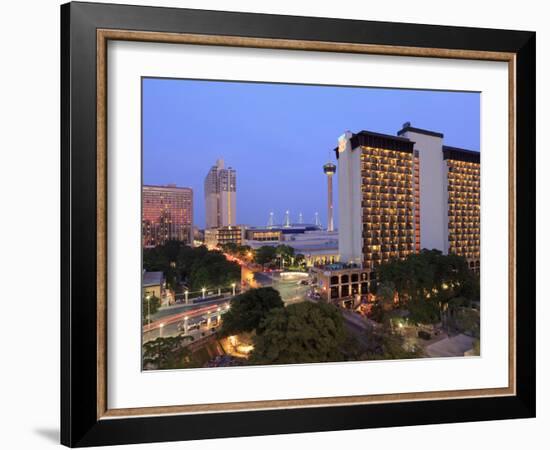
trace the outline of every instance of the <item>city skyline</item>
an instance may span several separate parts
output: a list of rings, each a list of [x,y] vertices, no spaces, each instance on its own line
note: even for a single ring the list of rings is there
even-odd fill
[[[448,145],[479,151],[479,93],[474,93],[254,83],[158,79],[143,79],[143,184],[163,185],[174,183],[178,186],[192,188],[194,193],[194,224],[200,228],[205,227],[204,177],[216,159],[223,159],[239,173],[236,220],[239,225],[266,226],[271,212],[275,212],[275,223],[283,223],[285,211],[290,210],[291,222],[297,222],[300,212],[305,223],[313,223],[317,211],[323,226],[327,226],[326,176],[323,172],[323,164],[335,161],[333,150],[340,135],[347,130],[357,132],[366,129],[394,135],[404,122],[411,121],[415,126],[442,132]],[[338,207],[338,194],[335,186],[335,211]],[[335,215],[335,228],[339,227]]]

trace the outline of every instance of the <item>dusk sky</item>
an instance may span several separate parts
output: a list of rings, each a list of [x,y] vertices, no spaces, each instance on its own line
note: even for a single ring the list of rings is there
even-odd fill
[[[237,170],[237,224],[266,226],[270,211],[275,212],[275,222],[282,222],[285,210],[290,210],[292,222],[297,222],[299,212],[303,212],[304,222],[313,223],[315,211],[319,212],[322,225],[326,227],[326,178],[321,167],[328,161],[336,162],[333,150],[339,136],[347,130],[354,132],[365,130],[395,135],[404,122],[410,121],[412,126],[444,133],[444,144],[479,151],[480,141],[480,93],[445,92],[391,89],[183,80],[145,78],[143,82],[143,183],[159,185],[174,183],[178,186],[191,187],[194,192],[194,221],[196,226],[204,227],[204,179],[211,166],[220,158]],[[336,227],[337,225],[337,189],[334,190]],[[338,171],[333,184],[337,187]]]

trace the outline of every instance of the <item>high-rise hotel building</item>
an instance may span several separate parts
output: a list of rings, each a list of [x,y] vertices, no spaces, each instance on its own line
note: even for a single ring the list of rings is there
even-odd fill
[[[445,254],[453,254],[464,256],[468,261],[470,267],[474,272],[479,273],[480,267],[480,152],[443,145],[444,134],[412,127],[408,121],[398,133],[399,137],[406,138],[413,142],[419,157],[419,184],[421,247],[429,249],[439,249]]]
[[[479,275],[480,261],[480,166],[479,153],[451,147],[443,146],[443,154],[447,176],[448,208],[448,252],[464,256],[469,262],[471,268]]]
[[[177,240],[192,245],[193,241],[193,189],[170,184],[166,186],[143,185],[142,190],[142,239],[144,247],[152,247],[163,244],[169,240]]]
[[[336,148],[338,185],[339,254],[341,264],[318,272],[328,285],[325,291],[329,301],[342,301],[345,293],[362,295],[376,279],[376,267],[395,258],[402,259],[423,249],[438,249],[444,253],[465,256],[472,270],[479,274],[480,263],[480,153],[443,145],[443,134],[413,127],[406,122],[396,136],[364,131],[357,133],[347,132],[340,137]],[[365,286],[354,290],[350,276],[358,267]]]
[[[420,228],[418,211],[419,203],[415,201],[415,193],[418,189],[417,164],[413,143],[409,139],[365,131],[355,134],[348,132],[340,137],[337,151],[338,165],[339,224],[339,245],[340,261],[362,265],[363,269],[375,270],[377,266],[394,258],[403,258],[416,251],[420,245]]]
[[[205,179],[204,186],[206,217],[206,229],[233,226],[236,224],[236,170],[229,167],[225,169],[223,159],[219,159],[214,166],[211,167]]]

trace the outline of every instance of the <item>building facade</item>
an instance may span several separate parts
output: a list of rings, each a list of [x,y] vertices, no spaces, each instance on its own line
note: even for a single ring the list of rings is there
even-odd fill
[[[211,249],[214,249],[224,244],[233,243],[237,245],[242,245],[243,241],[244,227],[240,226],[228,226],[226,227],[210,228],[205,230],[204,235],[204,241],[206,246]]]
[[[248,241],[253,241],[259,243],[270,242],[274,242],[279,243],[282,238],[282,231],[277,229],[269,228],[248,228],[245,232],[245,239]]]
[[[447,240],[449,253],[464,256],[468,261],[471,269],[479,274],[480,268],[480,153],[452,147],[443,146],[443,155],[447,179],[448,207],[448,231]]]
[[[363,268],[353,264],[349,265],[340,263],[332,263],[322,267],[314,267],[310,268],[310,276],[314,284],[318,287],[317,291],[323,300],[330,303],[338,303],[340,306],[350,308],[358,306],[362,299],[368,298],[375,286],[375,272]]]
[[[370,270],[375,270],[377,266],[394,258],[403,258],[416,250],[416,229],[414,191],[415,158],[413,144],[407,139],[363,131],[357,134],[347,133],[341,137],[337,152],[339,176],[339,249],[341,261],[358,265]]]
[[[346,132],[339,139],[336,151],[338,166],[339,233],[338,248],[340,264],[334,264],[312,270],[312,276],[322,282],[325,289],[319,289],[321,295],[329,301],[344,302],[353,297],[352,304],[372,290],[376,283],[376,270],[379,265],[396,258],[401,260],[423,248],[440,250],[444,254],[455,254],[465,257],[474,273],[480,273],[480,156],[478,152],[443,145],[443,133],[413,127],[406,122],[396,136],[364,131],[357,133]],[[352,275],[357,279],[358,287],[352,288]]]
[[[165,302],[165,281],[163,272],[151,272],[143,271],[142,278],[142,283],[143,297],[153,296],[159,299],[164,306]]]
[[[193,244],[193,192],[191,188],[177,186],[172,184],[165,186],[143,185],[142,190],[142,242],[144,247],[154,247],[158,245],[162,245],[169,240],[181,241],[189,245]]]
[[[397,134],[414,142],[414,149],[419,155],[419,190],[417,195],[420,203],[420,230],[422,248],[437,249],[446,254],[455,254],[466,258],[471,269],[479,275],[480,269],[480,152],[443,145],[444,136],[442,133],[416,128],[407,122]]]
[[[206,229],[213,228],[232,226],[236,225],[236,170],[230,167],[224,168],[224,159],[219,159],[214,166],[211,167],[205,179],[204,186],[205,202],[206,224]]]

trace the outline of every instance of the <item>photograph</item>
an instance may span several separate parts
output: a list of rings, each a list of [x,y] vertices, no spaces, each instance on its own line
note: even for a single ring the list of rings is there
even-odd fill
[[[141,231],[142,245],[141,353],[143,371],[299,364],[480,356],[480,270],[480,92],[428,90],[150,77],[141,77],[142,215]]]

